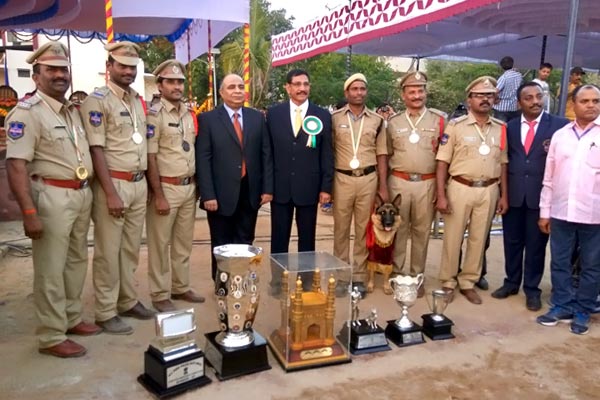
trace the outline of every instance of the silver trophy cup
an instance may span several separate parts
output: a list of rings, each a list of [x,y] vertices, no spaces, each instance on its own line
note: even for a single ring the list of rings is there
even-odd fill
[[[427,299],[429,307],[432,312],[431,318],[436,321],[441,321],[445,320],[444,312],[448,305],[450,297],[448,293],[441,289],[437,289],[432,291],[431,295],[427,295]]]
[[[232,244],[215,247],[213,252],[217,260],[217,271],[215,281],[215,293],[217,297],[217,306],[221,332],[215,337],[215,341],[225,348],[234,349],[247,346],[254,342],[254,333],[252,328],[259,302],[258,277],[256,270],[261,264],[263,252],[261,248],[248,245]]]
[[[418,296],[418,289],[423,283],[424,277],[422,273],[415,277],[407,276],[397,276],[394,278],[388,279],[392,287],[394,300],[402,307],[402,316],[394,323],[402,330],[411,329],[415,324],[408,318],[408,309],[415,304]]]

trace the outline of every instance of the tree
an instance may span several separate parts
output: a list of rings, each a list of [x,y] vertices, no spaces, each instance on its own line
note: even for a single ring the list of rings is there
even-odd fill
[[[173,43],[169,42],[165,37],[154,37],[151,41],[137,44],[141,47],[140,56],[144,62],[145,68],[145,72],[152,73],[156,67],[164,61],[168,59],[174,58],[175,52]]]
[[[255,107],[264,107],[270,103],[271,63],[271,36],[292,28],[291,20],[285,19],[285,10],[270,11],[268,0],[250,0],[250,91],[251,95],[250,102]],[[243,27],[229,34],[221,43],[219,62],[223,74],[236,73],[243,77]]]

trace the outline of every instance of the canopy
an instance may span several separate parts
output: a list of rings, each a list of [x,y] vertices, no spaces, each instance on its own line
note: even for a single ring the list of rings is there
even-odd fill
[[[113,25],[116,40],[148,41],[152,36],[162,35],[174,42],[178,40],[186,41],[188,36],[184,35],[189,26],[193,27],[189,39],[193,41],[190,46],[192,59],[207,51],[207,31],[198,29],[210,20],[212,25],[211,38],[213,43],[217,43],[229,33],[249,20],[249,0],[228,0],[228,7],[214,0],[177,0],[176,6],[162,0],[133,1],[129,0],[112,0]],[[0,29],[22,30],[27,29],[54,35],[69,31],[73,35],[85,38],[96,37],[105,38],[104,33],[106,29],[104,0],[0,0]],[[188,58],[187,43],[176,46],[178,50],[177,59]],[[185,49],[185,55],[179,56],[180,48]]]
[[[571,2],[565,0],[354,0],[350,6],[344,6],[313,22],[273,37],[272,43],[273,65],[282,65],[352,45],[354,53],[388,56],[438,57],[443,56],[457,56],[496,61],[504,55],[513,55],[517,67],[538,67],[540,60],[543,35],[548,35],[545,59],[560,66],[564,59],[568,29],[568,19]],[[597,68],[599,59],[597,49],[600,44],[600,8],[597,0],[580,0],[574,61],[578,65]]]

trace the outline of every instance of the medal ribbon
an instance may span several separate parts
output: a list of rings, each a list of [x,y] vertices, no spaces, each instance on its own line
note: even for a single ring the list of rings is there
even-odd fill
[[[357,138],[355,140],[353,127],[350,115],[348,114],[347,113],[347,117],[351,134],[352,143],[353,155],[353,159],[357,159],[357,155],[358,149],[360,143],[360,139],[362,135],[364,123],[364,113],[361,117],[361,122],[360,124]]]
[[[77,159],[79,166],[83,166],[83,159],[81,151],[78,144],[77,134],[76,134],[74,125],[71,119],[71,125],[68,124],[67,119],[63,120],[59,113],[58,113],[48,104],[46,100],[42,98],[39,94],[35,94],[42,102],[55,116],[58,122],[63,126],[64,126],[71,140],[75,147]]]
[[[425,115],[427,110],[424,108],[422,113],[418,119],[417,120],[415,124],[413,124],[408,114],[408,110],[405,114],[406,119],[410,126],[413,132],[418,134],[417,129],[418,124],[419,124]]]
[[[487,129],[484,135],[477,124],[476,122],[474,125],[474,126],[482,142],[482,144],[485,144],[486,140],[491,128],[491,125],[488,125]]]

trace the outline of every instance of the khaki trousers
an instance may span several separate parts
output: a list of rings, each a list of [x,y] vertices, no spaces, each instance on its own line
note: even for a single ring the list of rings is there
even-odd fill
[[[353,251],[352,274],[352,281],[365,282],[367,277],[367,262],[368,252],[366,246],[366,227],[371,214],[378,181],[376,172],[360,177],[355,177],[336,172],[334,178],[333,196],[334,200],[333,214],[334,218],[334,255],[344,261],[350,263],[349,253],[351,224],[354,216],[354,231],[355,235]]]
[[[131,309],[137,302],[134,273],[138,265],[140,247],[146,210],[147,194],[147,184],[145,178],[137,182],[130,182],[113,178],[112,181],[124,205],[124,217],[116,218],[110,215],[108,211],[106,196],[99,182],[93,183],[94,201],[92,215],[94,223],[94,234],[95,242],[93,264],[93,278],[95,294],[95,317],[97,321],[105,321],[115,316],[119,313]]]
[[[402,194],[402,200],[400,208],[400,214],[402,221],[396,234],[394,246],[394,257],[393,274],[401,274],[406,259],[407,239],[411,238],[411,248],[410,275],[414,276],[424,272],[432,223],[435,213],[433,201],[436,188],[435,179],[431,179],[414,183],[392,175],[388,179],[388,185],[390,193],[390,202],[398,194]]]
[[[88,265],[87,234],[89,229],[92,204],[92,191],[88,188],[77,190],[54,187],[40,182],[32,182],[32,193],[35,205],[43,225],[43,237],[32,241],[34,273],[33,291],[36,317],[38,324],[36,331],[40,348],[49,348],[66,340],[65,331],[81,322],[82,306],[81,297]]]
[[[189,291],[189,271],[195,219],[196,193],[196,185],[173,185],[166,183],[161,183],[162,190],[170,206],[170,213],[166,215],[159,215],[156,211],[155,202],[151,201],[148,207],[146,222],[148,250],[148,275],[152,302],[168,300],[171,294],[181,294]]]
[[[452,180],[447,186],[447,196],[454,213],[444,215],[444,234],[442,255],[439,279],[443,282],[441,286],[454,289],[458,285],[462,289],[471,289],[478,280],[481,274],[482,263],[486,239],[497,205],[499,194],[499,186],[495,184],[485,188],[469,187],[458,182]],[[468,226],[468,233],[467,246],[461,273],[458,274],[459,255],[465,231]]]

